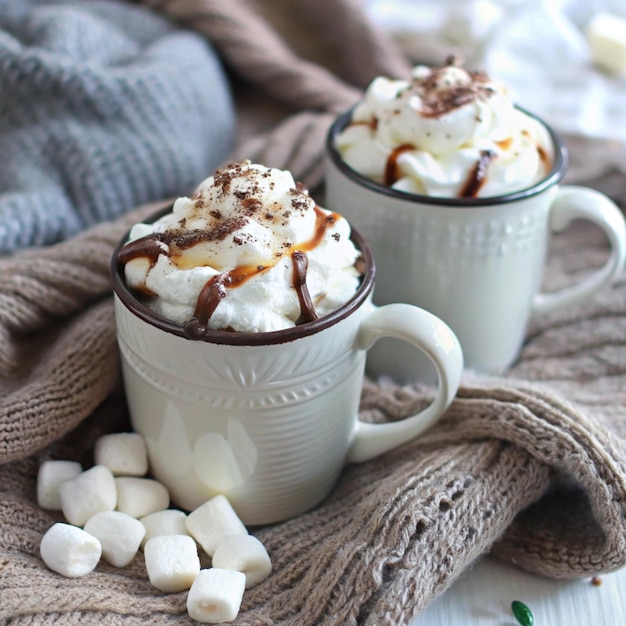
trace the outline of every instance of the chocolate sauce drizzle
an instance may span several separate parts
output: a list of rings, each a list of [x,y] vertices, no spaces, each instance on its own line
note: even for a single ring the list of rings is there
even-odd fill
[[[231,283],[231,278],[229,273],[223,273],[215,276],[208,281],[202,289],[198,297],[193,317],[183,325],[183,334],[189,339],[198,339],[204,335],[208,328],[208,322],[213,313],[222,299],[226,297],[227,292],[227,288]]]
[[[472,198],[477,197],[481,189],[487,181],[489,164],[497,157],[497,153],[492,150],[481,150],[479,158],[470,172],[458,195],[461,198]],[[398,165],[398,159],[401,154],[407,151],[416,149],[412,144],[402,144],[392,150],[387,159],[385,167],[384,178],[384,185],[390,187],[400,178],[400,171]],[[546,166],[548,170],[550,161],[549,157],[541,146],[537,146],[537,150],[540,159]],[[510,144],[511,140],[499,142],[503,148],[508,147],[507,142]]]
[[[393,149],[387,158],[384,177],[384,184],[390,187],[400,178],[400,174],[397,162],[400,155],[404,152],[416,149],[412,144],[406,143],[408,144],[403,144]]]
[[[495,152],[491,150],[481,150],[479,158],[470,173],[464,185],[459,194],[459,197],[466,198],[476,197],[487,179],[487,172],[490,162],[497,156]]]
[[[297,325],[313,321],[318,318],[318,316],[311,298],[306,282],[306,277],[308,266],[308,258],[302,251],[295,251],[291,254],[293,265],[293,284],[298,296],[301,313],[295,323]]]
[[[223,221],[223,223],[210,230],[172,231],[151,234],[126,244],[120,250],[118,256],[118,266],[122,267],[131,260],[138,258],[147,258],[152,268],[161,254],[171,258],[179,256],[181,252],[203,241],[221,240],[237,230],[242,224],[235,224],[236,219]],[[210,319],[219,304],[227,295],[229,289],[237,288],[251,278],[271,269],[273,264],[238,267],[213,276],[203,287],[198,297],[193,315],[183,326],[183,334],[190,339],[199,339],[207,332]],[[295,246],[291,253],[293,265],[293,285],[298,297],[301,312],[295,323],[299,325],[316,320],[318,316],[306,283],[308,264],[307,252],[316,248],[321,242],[327,230],[338,218],[338,214],[325,212],[319,207],[315,205],[316,221],[314,234],[311,239]]]
[[[165,243],[161,234],[152,234],[140,238],[130,242],[121,247],[118,254],[118,267],[123,266],[133,259],[144,257],[149,260],[151,267],[155,264],[158,259],[159,255],[164,253],[164,246],[159,244]]]

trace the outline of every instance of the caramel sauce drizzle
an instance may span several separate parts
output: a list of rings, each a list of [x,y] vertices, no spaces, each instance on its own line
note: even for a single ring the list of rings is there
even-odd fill
[[[316,205],[315,207],[316,221],[314,233],[311,239],[296,246],[295,249],[304,252],[310,251],[316,248],[321,242],[325,235],[327,229],[340,217],[339,214],[333,212],[329,213],[326,213]]]
[[[349,126],[365,126],[369,127],[372,131],[376,131],[378,126],[378,118],[373,116],[370,120],[366,121],[354,121],[350,122]]]
[[[176,232],[154,233],[125,244],[118,253],[118,266],[122,266],[135,258],[147,258],[152,268],[162,253],[172,258],[179,256],[181,251],[203,241],[223,239],[239,227],[228,220],[216,228],[205,231],[199,230],[189,231],[184,233]],[[277,262],[265,265],[242,266],[213,276],[203,287],[198,297],[192,318],[183,325],[183,334],[190,339],[199,339],[206,333],[210,319],[220,302],[226,297],[228,289],[237,288],[253,277],[271,269]],[[309,240],[294,246],[291,255],[293,266],[293,286],[297,293],[300,306],[300,315],[296,321],[296,325],[316,320],[318,316],[306,283],[308,264],[306,253],[316,248],[321,242],[327,230],[340,216],[335,213],[327,213],[315,205],[316,220],[314,234]],[[171,249],[167,253],[161,244],[167,244]]]
[[[544,166],[547,172],[550,168],[551,164],[550,162],[551,160],[549,156],[542,146],[537,145],[537,150],[539,157],[539,158],[544,165]]]
[[[545,171],[548,172],[551,168],[552,165],[550,156],[542,146],[538,144],[535,145],[540,161],[543,163]],[[529,131],[525,130],[522,130],[522,134],[523,134],[529,139],[531,139],[531,135]]]

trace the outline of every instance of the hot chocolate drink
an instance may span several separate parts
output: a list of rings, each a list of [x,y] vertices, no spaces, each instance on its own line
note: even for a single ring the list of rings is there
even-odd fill
[[[514,104],[505,87],[481,71],[464,70],[453,58],[439,68],[416,67],[408,80],[375,79],[355,106],[337,117],[327,134],[326,208],[339,210],[371,244],[378,274],[374,303],[405,302],[427,309],[448,323],[461,342],[467,368],[498,375],[512,364],[521,350],[530,319],[586,300],[620,274],[625,254],[626,232],[622,212],[607,197],[588,188],[558,185],[567,169],[567,152],[560,137],[548,124]],[[552,231],[564,230],[572,220],[587,219],[603,229],[612,245],[611,256],[603,267],[579,282],[550,293],[540,291]],[[367,361],[370,376],[390,375],[402,383],[434,374],[431,365],[398,346],[381,343],[373,348]]]
[[[229,165],[202,183],[192,198],[180,198],[166,215],[161,212],[135,227],[116,247],[110,262],[117,332],[126,397],[133,429],[144,437],[153,476],[167,487],[174,503],[190,511],[219,494],[226,496],[244,523],[253,525],[277,522],[311,509],[329,493],[346,462],[360,462],[381,455],[425,431],[441,416],[457,392],[463,360],[458,340],[445,324],[425,310],[401,303],[378,308],[372,304],[376,271],[369,243],[340,215],[319,207],[290,173],[246,162]],[[358,415],[366,356],[371,346],[383,337],[395,337],[432,362],[440,377],[432,403],[404,420],[385,424],[361,423]]]

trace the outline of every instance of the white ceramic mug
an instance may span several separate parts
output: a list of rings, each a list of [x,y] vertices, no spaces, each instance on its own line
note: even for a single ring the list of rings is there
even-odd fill
[[[341,212],[369,241],[376,259],[377,277],[374,302],[380,305],[390,302],[407,302],[428,310],[448,323],[461,342],[466,367],[493,374],[504,372],[519,355],[530,318],[586,300],[617,277],[622,271],[626,254],[626,230],[623,214],[613,202],[597,191],[575,186],[558,186],[567,166],[566,152],[558,136],[548,127],[554,146],[555,160],[549,176],[531,188],[497,197],[460,199],[420,196],[394,190],[363,177],[345,164],[335,146],[335,137],[351,121],[349,110],[334,122],[327,137],[326,207]],[[544,293],[540,290],[551,232],[563,230],[573,219],[588,219],[605,231],[611,246],[610,256],[604,266],[579,283],[551,293]],[[401,382],[431,376],[424,361],[391,342],[382,342],[369,353],[367,368],[371,376],[390,375]]]
[[[463,365],[459,342],[447,325],[430,313],[402,303],[378,308],[371,303],[376,268],[369,247],[356,232],[352,239],[363,254],[366,270],[358,291],[347,304],[318,320],[281,331],[263,333],[209,332],[199,341],[185,338],[181,327],[157,316],[139,302],[127,288],[116,257],[123,240],[114,253],[111,270],[115,297],[115,313],[126,394],[133,428],[145,437],[152,474],[169,488],[174,503],[190,511],[217,494],[225,494],[246,524],[264,524],[286,519],[314,507],[331,491],[345,463],[363,461],[384,453],[420,434],[441,416],[457,392]],[[379,337],[394,336],[426,354],[438,372],[439,384],[435,400],[420,413],[394,423],[370,424],[357,419],[367,350]]]

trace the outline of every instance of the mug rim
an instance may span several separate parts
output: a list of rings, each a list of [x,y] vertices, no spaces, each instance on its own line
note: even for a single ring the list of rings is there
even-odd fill
[[[366,267],[356,292],[348,301],[333,311],[310,322],[279,330],[260,332],[248,332],[213,330],[207,330],[199,339],[191,339],[184,334],[183,326],[156,313],[138,299],[127,285],[124,276],[124,266],[118,262],[119,251],[128,241],[131,229],[127,230],[115,247],[111,257],[110,268],[110,276],[114,293],[130,313],[144,322],[168,333],[192,341],[200,341],[213,344],[240,346],[256,346],[282,344],[313,335],[347,318],[363,305],[373,291],[376,271],[372,249],[363,236],[352,226],[350,238],[360,252]],[[173,203],[147,217],[142,223],[152,223],[172,210]]]
[[[356,104],[339,115],[331,125],[326,136],[326,151],[335,167],[349,179],[358,185],[372,191],[395,199],[418,204],[428,204],[462,209],[475,208],[512,203],[538,195],[559,182],[565,175],[569,160],[567,150],[562,140],[550,125],[536,115],[515,104],[515,108],[537,121],[547,130],[554,148],[554,159],[549,173],[541,180],[526,188],[508,193],[491,196],[466,198],[422,195],[394,189],[370,179],[359,173],[346,164],[342,158],[335,144],[335,139],[339,133],[347,127],[351,120],[352,114]]]

